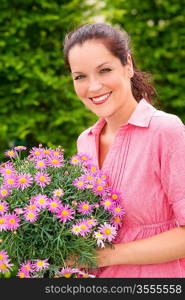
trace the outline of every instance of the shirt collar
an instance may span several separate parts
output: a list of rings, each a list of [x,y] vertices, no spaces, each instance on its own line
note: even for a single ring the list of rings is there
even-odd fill
[[[134,111],[127,122],[128,123],[124,123],[121,127],[127,125],[127,124],[131,124],[135,126],[144,127],[149,127],[149,126],[152,116],[156,110],[156,108],[150,104],[144,99],[141,99]],[[93,134],[99,133],[105,124],[106,122],[104,118],[100,118],[93,126],[89,128],[88,133],[88,134],[95,133]]]

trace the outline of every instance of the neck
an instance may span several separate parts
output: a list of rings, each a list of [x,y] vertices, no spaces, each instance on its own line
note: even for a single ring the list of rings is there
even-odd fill
[[[106,118],[105,117],[106,123],[106,124],[104,128],[104,133],[111,136],[115,136],[117,131],[120,126],[127,123],[130,117],[134,111],[138,103],[135,99],[136,98],[132,98],[130,101],[126,101],[124,105],[121,109],[111,116]]]

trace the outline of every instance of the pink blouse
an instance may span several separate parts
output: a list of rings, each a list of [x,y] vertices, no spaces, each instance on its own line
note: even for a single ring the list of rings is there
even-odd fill
[[[138,104],[127,123],[120,126],[109,151],[103,163],[102,169],[109,177],[110,183],[112,188],[122,193],[122,204],[126,212],[122,228],[120,229],[117,237],[114,243],[124,243],[149,237],[181,225],[185,225],[185,127],[179,118],[175,115],[158,110],[143,99]],[[156,277],[170,278],[181,277],[185,278],[185,259],[179,259],[166,263],[141,265],[118,265],[100,268],[97,277],[123,278]],[[102,117],[95,125],[81,133],[77,141],[77,146],[78,152],[82,152],[92,156],[94,164],[99,165],[98,160],[99,138],[100,133],[106,121]]]

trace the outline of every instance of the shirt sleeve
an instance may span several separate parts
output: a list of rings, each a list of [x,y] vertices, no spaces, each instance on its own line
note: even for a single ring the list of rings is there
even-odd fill
[[[177,116],[173,115],[174,117],[170,121],[161,134],[160,152],[161,164],[161,181],[164,191],[168,198],[169,202],[172,206],[177,222],[181,225],[185,225],[185,126],[182,122]]]

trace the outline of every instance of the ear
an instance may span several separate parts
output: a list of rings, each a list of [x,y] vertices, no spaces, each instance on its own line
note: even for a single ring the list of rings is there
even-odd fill
[[[129,78],[132,78],[134,75],[134,70],[131,56],[132,55],[128,54],[127,59],[127,65]]]

